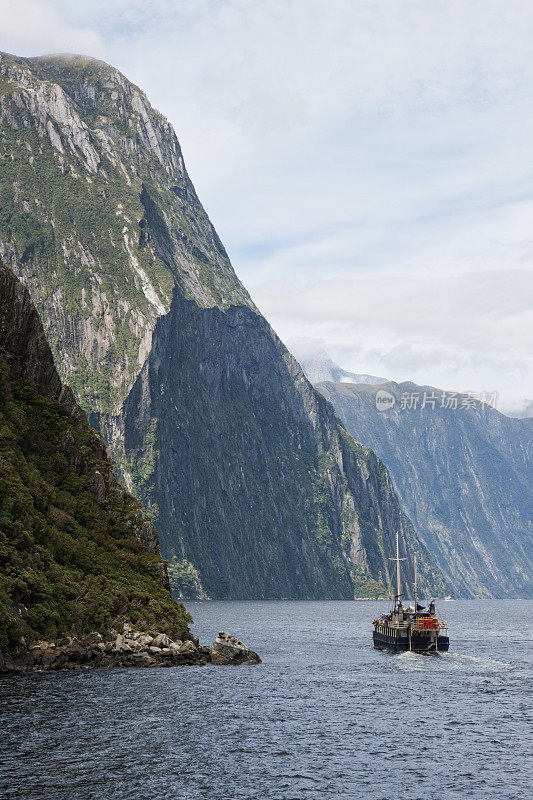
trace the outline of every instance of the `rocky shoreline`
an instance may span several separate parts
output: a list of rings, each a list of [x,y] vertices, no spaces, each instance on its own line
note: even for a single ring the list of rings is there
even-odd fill
[[[183,665],[203,665],[211,663],[218,665],[251,665],[261,663],[261,658],[256,653],[230,634],[223,632],[219,633],[211,647],[199,645],[198,640],[190,639],[173,641],[164,633],[140,631],[134,631],[126,624],[122,633],[111,630],[106,638],[96,631],[82,637],[68,636],[57,640],[22,643],[20,647],[7,653],[0,651],[0,673],[18,673],[30,671],[54,671],[68,669],[84,669],[108,667],[167,667]]]

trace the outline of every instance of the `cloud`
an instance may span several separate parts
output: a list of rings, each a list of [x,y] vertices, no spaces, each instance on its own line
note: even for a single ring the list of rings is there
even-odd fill
[[[526,340],[531,319],[525,300],[533,254],[531,223],[533,208],[533,6],[520,0],[405,0],[264,0],[260,3],[247,0],[94,0],[90,4],[58,0],[24,0],[15,7],[1,0],[0,48],[24,54],[79,50],[107,59],[139,85],[176,127],[195,186],[251,295],[283,337],[316,337],[346,368],[447,386],[458,381],[464,386],[499,387],[516,397],[533,396],[532,373]]]
[[[78,52],[84,54],[98,56],[104,53],[103,39],[95,28],[68,24],[58,4],[41,0],[19,0],[15,3],[10,0],[0,0],[0,50],[18,55],[29,56],[53,52]]]

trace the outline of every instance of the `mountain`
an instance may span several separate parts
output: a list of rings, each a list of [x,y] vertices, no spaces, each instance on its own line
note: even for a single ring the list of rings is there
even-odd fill
[[[202,591],[214,598],[311,597],[335,598],[384,594],[390,581],[390,557],[397,529],[402,533],[402,549],[422,546],[399,504],[386,469],[372,451],[352,439],[253,304],[236,275],[187,175],[178,141],[169,123],[150,105],[145,95],[110,65],[76,55],[26,59],[3,54],[0,59],[0,253],[29,290],[40,313],[62,378],[71,384],[91,423],[100,429],[117,465],[117,472],[148,510],[159,529],[164,556],[177,560],[183,573],[198,575]],[[443,579],[428,555],[425,579],[435,592],[445,591]],[[406,562],[406,576],[412,578],[411,561]]]
[[[470,597],[533,597],[533,420],[508,418],[490,406],[468,396],[406,382],[372,386],[331,383],[318,384],[317,388],[333,405],[349,431],[364,443],[372,447],[388,466],[403,507],[415,524],[418,533],[436,560],[449,583],[459,595]]]
[[[125,622],[155,627],[182,638],[187,634],[189,618],[183,606],[171,599],[165,565],[160,555],[157,533],[137,502],[116,480],[102,440],[89,426],[70,389],[61,383],[39,318],[26,289],[0,261],[0,650],[15,644],[22,638],[58,637],[74,631],[79,635],[95,629],[104,632]]]
[[[376,385],[377,384],[386,383],[388,379],[366,374],[354,373],[345,370],[337,364],[324,352],[316,352],[299,354],[297,351],[296,356],[308,380],[313,384],[323,382],[366,384]]]

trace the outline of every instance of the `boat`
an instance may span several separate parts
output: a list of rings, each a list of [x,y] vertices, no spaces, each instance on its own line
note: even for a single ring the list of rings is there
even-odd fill
[[[373,643],[375,648],[395,652],[404,652],[409,651],[426,654],[444,652],[449,650],[449,639],[447,622],[439,619],[436,614],[434,601],[431,601],[428,608],[418,603],[417,570],[417,558],[415,552],[414,559],[414,598],[413,607],[403,607],[402,600],[400,577],[400,561],[399,550],[399,536],[397,531],[396,536],[396,566],[397,592],[395,596],[393,609],[386,614],[382,614],[373,621]]]

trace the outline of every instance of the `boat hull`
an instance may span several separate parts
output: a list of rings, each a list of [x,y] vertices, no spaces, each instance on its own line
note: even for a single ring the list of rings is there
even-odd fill
[[[420,653],[435,652],[435,638],[428,636],[413,636],[411,642],[411,648],[409,645],[409,638],[407,635],[401,636],[396,636],[374,631],[373,634],[373,643],[375,648],[382,650],[387,650],[393,652],[404,652],[409,651]],[[436,651],[441,652],[446,652],[449,648],[449,637],[440,635],[437,638],[437,646]]]

